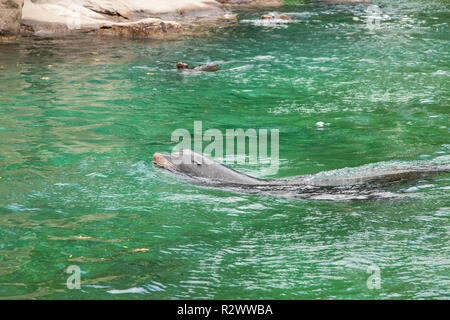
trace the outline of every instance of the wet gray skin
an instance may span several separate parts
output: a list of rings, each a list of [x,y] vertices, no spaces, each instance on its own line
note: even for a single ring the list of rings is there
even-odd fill
[[[193,70],[208,72],[213,72],[218,71],[220,70],[219,65],[221,64],[217,63],[214,63],[210,64],[206,64],[208,65],[194,67]]]
[[[213,72],[218,71],[221,69],[219,67],[221,63],[212,63],[204,65],[198,66],[191,66],[185,63],[179,62],[176,66],[178,70],[189,70],[196,71]]]
[[[172,172],[192,179],[196,179],[207,184],[223,184],[252,185],[265,184],[266,180],[255,178],[239,172],[223,165],[211,159],[193,151],[185,149],[171,154],[165,153],[155,153],[153,156],[153,162],[156,167],[160,167]]]
[[[154,153],[153,160],[155,166],[169,171],[186,180],[203,185],[251,191],[256,193],[260,192],[276,194],[291,195],[296,197],[311,198],[326,194],[333,195],[340,194],[358,196],[355,198],[369,198],[374,195],[379,195],[380,188],[404,182],[409,182],[441,173],[450,172],[450,165],[399,163],[394,165],[385,163],[381,163],[353,168],[346,168],[322,172],[316,174],[300,176],[286,179],[261,179],[247,175],[227,167],[207,157],[187,149],[172,154],[162,153]]]

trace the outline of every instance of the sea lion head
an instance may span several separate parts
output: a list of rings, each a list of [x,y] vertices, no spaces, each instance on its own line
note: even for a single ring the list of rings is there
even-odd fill
[[[209,176],[207,168],[218,164],[214,161],[198,153],[188,149],[183,149],[183,150],[171,153],[158,153],[158,152],[153,155],[153,162],[156,167],[162,168],[170,171],[174,171],[188,174],[190,175],[207,177]]]
[[[155,153],[153,156],[153,162],[155,167],[162,168],[176,174],[178,174],[192,178],[199,178],[203,181],[208,181],[208,183],[213,183],[217,182],[235,184],[255,184],[260,182],[257,179],[236,171],[221,164],[197,152],[188,149],[184,149],[180,151],[171,153]]]
[[[264,14],[266,15],[262,15],[261,18],[261,19],[265,20],[266,19],[274,19],[275,17],[274,15],[270,14]]]
[[[181,62],[178,62],[176,66],[178,70],[179,69],[189,69],[189,65],[185,63]]]

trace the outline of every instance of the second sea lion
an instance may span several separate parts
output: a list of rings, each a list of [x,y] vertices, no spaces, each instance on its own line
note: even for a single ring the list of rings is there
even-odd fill
[[[219,67],[220,63],[213,63],[200,66],[190,66],[189,64],[181,62],[179,62],[176,64],[176,68],[179,70],[189,70],[196,71],[213,72],[218,71],[221,69]]]

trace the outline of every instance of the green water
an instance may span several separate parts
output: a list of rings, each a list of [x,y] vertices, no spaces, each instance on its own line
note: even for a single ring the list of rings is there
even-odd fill
[[[208,37],[170,41],[140,41],[90,36],[57,39],[47,38],[28,38],[0,47],[0,270],[0,298],[153,299],[209,298],[284,299],[347,299],[450,298],[449,216],[449,175],[445,175],[399,188],[398,192],[409,196],[393,200],[363,201],[324,201],[242,194],[202,188],[178,180],[153,167],[151,156],[156,151],[170,151],[174,144],[170,139],[172,131],[182,127],[192,132],[195,119],[203,121],[203,129],[252,128],[280,129],[280,169],[274,177],[285,177],[384,161],[409,161],[433,159],[450,154],[449,129],[449,7],[446,1],[377,1],[384,15],[378,28],[369,29],[365,19],[367,4],[334,6],[308,3],[281,9],[294,15],[294,22],[282,25],[265,25],[257,18],[268,11],[240,12],[239,23],[211,31]],[[177,60],[197,64],[213,61],[228,61],[219,73],[183,74],[173,69]],[[81,267],[81,290],[67,290],[65,269],[72,264]],[[370,266],[381,270],[381,288],[369,289]],[[260,165],[240,165],[234,168],[258,175]]]

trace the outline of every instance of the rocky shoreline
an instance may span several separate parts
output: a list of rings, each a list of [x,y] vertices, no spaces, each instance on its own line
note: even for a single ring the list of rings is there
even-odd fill
[[[63,35],[77,33],[90,33],[149,38],[175,38],[186,34],[187,30],[193,26],[201,27],[207,25],[236,19],[231,10],[236,7],[243,8],[253,8],[278,7],[283,5],[283,0],[136,0],[0,0],[0,42],[9,42],[15,40],[20,34],[41,36],[52,35]],[[367,0],[321,0],[328,2],[361,2]]]
[[[7,42],[12,41],[16,39],[20,32],[20,24],[22,16],[22,12],[23,0],[0,0],[0,42]]]
[[[213,22],[234,19],[229,8],[237,6],[282,6],[282,0],[170,0],[79,0],[0,0],[0,42],[7,42],[15,40],[20,34],[41,36],[50,35],[63,35],[77,33],[91,33],[150,38],[172,38],[182,36],[185,32],[185,27],[196,23],[200,25]]]

